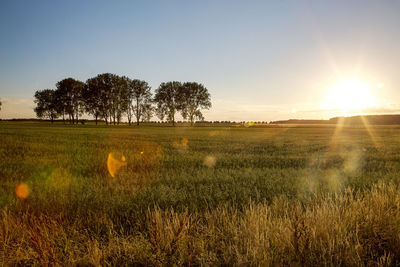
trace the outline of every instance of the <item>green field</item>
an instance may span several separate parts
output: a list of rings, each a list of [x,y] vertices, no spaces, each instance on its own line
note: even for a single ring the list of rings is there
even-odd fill
[[[225,127],[106,126],[0,122],[0,265],[102,265],[309,265],[400,265],[400,128],[392,126],[358,127],[311,126]],[[112,177],[107,167],[107,160],[110,153],[124,165]],[[27,198],[17,198],[16,187],[22,183],[30,189]]]

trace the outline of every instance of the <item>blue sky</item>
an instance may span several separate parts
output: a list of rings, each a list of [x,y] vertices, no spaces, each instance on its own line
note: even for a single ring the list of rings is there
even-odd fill
[[[205,113],[208,120],[272,120],[292,118],[326,118],[342,114],[343,110],[328,109],[321,104],[328,89],[340,80],[354,77],[372,87],[375,104],[363,110],[345,111],[349,114],[365,113],[397,113],[400,109],[400,76],[398,72],[400,61],[400,0],[376,1],[361,0],[354,1],[124,1],[0,1],[0,97],[3,102],[0,118],[25,117],[34,117],[32,97],[36,90],[55,87],[56,82],[67,77],[73,77],[83,81],[100,73],[109,72],[146,80],[155,89],[161,82],[173,80],[203,82],[212,95],[213,108]],[[374,88],[377,83],[384,84],[379,88]]]

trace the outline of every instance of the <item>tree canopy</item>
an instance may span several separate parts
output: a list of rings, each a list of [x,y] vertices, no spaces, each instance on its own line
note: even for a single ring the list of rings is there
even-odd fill
[[[182,83],[177,81],[170,82],[165,82],[161,83],[159,87],[156,89],[154,101],[156,102],[157,106],[156,112],[158,116],[162,121],[165,117],[169,123],[171,121],[174,126],[175,124],[175,115],[179,108],[179,104],[178,102],[179,96],[178,96],[180,88],[182,85]]]
[[[51,120],[51,122],[58,117],[59,112],[58,114],[56,103],[56,95],[55,90],[49,89],[44,89],[46,90],[36,91],[34,97],[34,101],[37,105],[34,110],[38,118],[47,118]]]
[[[189,120],[192,126],[195,120],[203,120],[204,118],[201,109],[207,109],[211,108],[211,104],[210,95],[204,85],[194,82],[186,82],[178,89],[178,108],[181,112],[183,118]]]
[[[128,86],[129,90],[128,95],[129,99],[128,116],[128,121],[130,125],[132,116],[133,114],[136,118],[137,126],[141,122],[139,121],[149,119],[152,115],[152,110],[153,110],[151,105],[152,101],[152,95],[150,89],[150,87],[147,82],[140,80],[135,79],[133,80],[129,80]]]
[[[78,123],[80,117],[85,113],[93,116],[97,124],[98,120],[104,120],[106,124],[119,124],[125,116],[130,124],[135,116],[137,126],[142,122],[150,121],[153,115],[157,115],[159,119],[168,121],[175,125],[175,115],[180,112],[183,118],[189,120],[192,125],[197,120],[204,120],[202,109],[209,109],[211,106],[210,95],[207,89],[204,85],[194,82],[188,82],[182,83],[178,81],[162,82],[155,91],[154,99],[152,96],[151,88],[146,81],[138,79],[131,79],[125,76],[121,76],[110,73],[104,73],[88,79],[85,83],[73,78],[66,78],[56,83],[56,89],[50,89],[40,90],[35,92],[35,100],[36,106],[34,110],[39,118],[47,118],[52,121],[61,116],[65,124],[67,118],[71,124]]]
[[[79,117],[84,110],[84,106],[83,91],[85,85],[83,82],[76,80],[72,78],[68,78],[60,81],[56,84],[57,89],[56,92],[56,99],[57,103],[56,106],[58,114],[62,114],[64,120],[64,116],[66,113],[69,117],[72,123],[78,123]]]

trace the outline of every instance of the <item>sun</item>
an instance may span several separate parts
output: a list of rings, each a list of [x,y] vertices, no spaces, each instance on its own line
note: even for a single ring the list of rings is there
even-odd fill
[[[322,107],[325,109],[339,110],[345,113],[348,113],[354,111],[361,111],[371,107],[375,105],[374,100],[375,98],[371,87],[368,83],[362,82],[354,78],[352,79],[344,79],[340,81],[335,85],[329,88],[328,89],[325,98],[322,102]]]

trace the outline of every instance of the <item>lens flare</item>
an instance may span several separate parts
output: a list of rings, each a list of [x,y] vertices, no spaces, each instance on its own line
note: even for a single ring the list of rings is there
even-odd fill
[[[244,125],[246,128],[254,126],[256,124],[254,122],[250,121],[251,122],[244,123]]]
[[[181,141],[181,143],[183,146],[187,146],[188,142],[188,139],[187,138],[183,138]]]
[[[119,155],[115,153],[109,153],[107,160],[107,168],[111,176],[114,177],[121,167],[126,166],[126,159],[123,155]]]
[[[47,181],[46,181],[48,185],[54,189],[59,190],[65,189],[69,187],[71,184],[73,180],[73,178],[69,172],[65,169],[59,168],[55,168],[48,177]]]
[[[212,167],[214,167],[216,163],[216,160],[215,156],[214,156],[209,155],[205,157],[203,162],[203,166],[204,165],[211,168]]]
[[[173,140],[172,145],[174,148],[178,148],[179,146],[178,142],[174,141]]]
[[[16,196],[21,199],[26,199],[29,195],[30,191],[28,186],[24,183],[19,184],[16,188],[15,193],[16,191]]]
[[[188,142],[189,142],[187,138],[182,138],[180,143],[176,141],[173,141],[172,144],[173,148],[177,149],[180,153],[183,153],[188,150]]]
[[[141,165],[141,167],[145,167],[150,169],[158,164],[159,160],[162,156],[163,152],[163,150],[161,146],[155,143],[143,141],[138,144],[136,148],[137,150],[135,153],[136,156],[131,159],[130,160],[130,164],[132,164],[131,168],[135,168],[135,166]],[[137,159],[138,161],[135,160]]]

